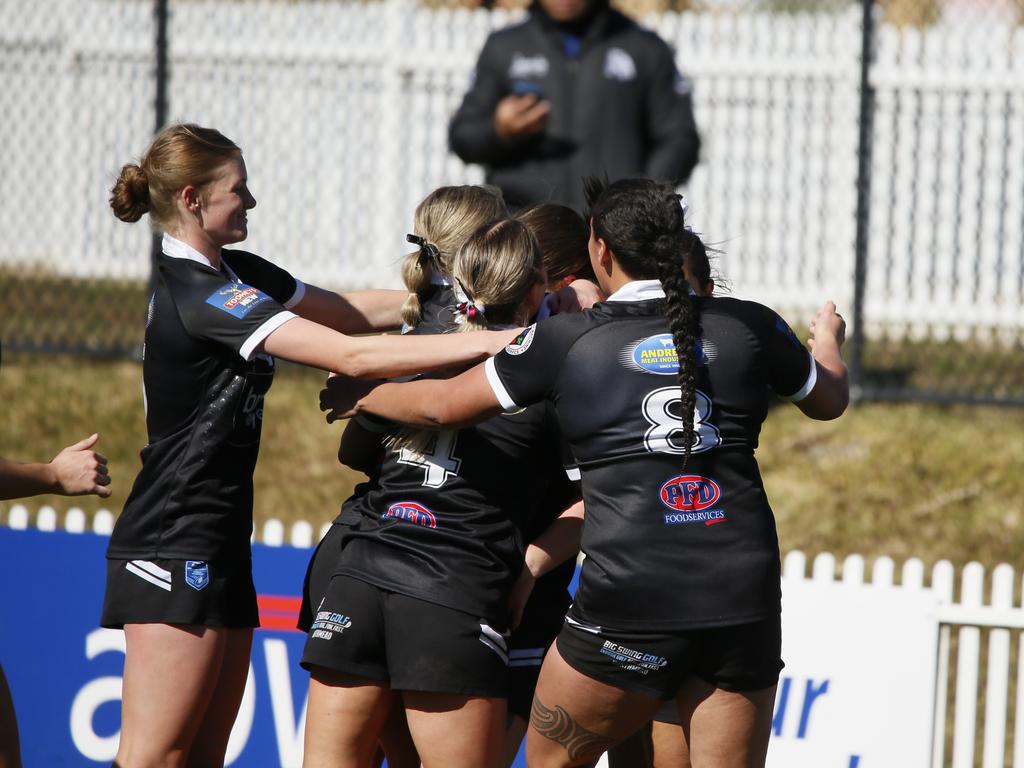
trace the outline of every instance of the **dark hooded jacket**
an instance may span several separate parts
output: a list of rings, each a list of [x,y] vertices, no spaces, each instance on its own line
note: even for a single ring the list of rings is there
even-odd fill
[[[678,72],[671,49],[660,37],[607,6],[606,0],[597,0],[586,18],[569,25],[555,23],[535,1],[525,22],[491,33],[480,55],[472,84],[449,127],[450,148],[464,161],[485,165],[488,183],[500,187],[511,207],[551,201],[584,210],[581,178],[590,175],[607,176],[609,180],[640,176],[684,184],[697,162],[700,140],[692,112],[692,83]],[[499,100],[512,93],[536,93],[551,104],[545,132],[514,144],[498,139],[492,118]]]

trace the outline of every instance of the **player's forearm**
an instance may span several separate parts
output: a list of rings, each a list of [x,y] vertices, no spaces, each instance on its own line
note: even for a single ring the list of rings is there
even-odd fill
[[[445,380],[428,380],[403,383],[385,383],[375,388],[356,403],[355,413],[370,413],[406,425],[425,428],[435,428],[447,425],[446,419],[450,417],[447,406],[450,401],[445,392]]]
[[[565,511],[542,533],[527,546],[525,552],[526,567],[535,578],[539,578],[578,553],[583,523],[584,508],[581,500]]]
[[[0,458],[0,499],[10,499],[49,493],[60,493],[60,487],[56,471],[50,463],[31,463],[21,464]]]
[[[293,310],[299,316],[345,334],[358,334],[388,331],[401,327],[400,309],[407,295],[405,291],[373,289],[340,294],[308,284],[303,299]]]

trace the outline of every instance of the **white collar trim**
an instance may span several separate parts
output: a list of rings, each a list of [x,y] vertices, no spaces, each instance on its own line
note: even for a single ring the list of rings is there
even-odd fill
[[[172,258],[187,259],[203,264],[212,268],[211,262],[201,253],[186,243],[172,236],[165,232],[162,237],[162,252],[166,255]]]
[[[637,280],[626,283],[605,300],[609,302],[629,302],[665,298],[665,294],[660,282],[656,280]]]
[[[167,257],[191,260],[209,267],[214,268],[208,258],[188,244],[164,232],[162,239],[162,251]],[[221,264],[224,271],[233,282],[240,282],[237,275],[222,258]]]

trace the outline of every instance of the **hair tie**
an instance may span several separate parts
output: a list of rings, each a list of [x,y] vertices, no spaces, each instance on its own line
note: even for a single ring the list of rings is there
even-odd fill
[[[421,263],[428,260],[438,272],[442,272],[440,260],[440,253],[438,248],[424,238],[415,234],[410,233],[406,235],[406,241],[418,246],[420,250],[418,259]]]
[[[456,278],[454,289],[455,297],[457,301],[456,308],[457,313],[454,319],[457,324],[462,324],[477,317],[485,315],[485,305],[481,302],[475,300],[460,279]]]

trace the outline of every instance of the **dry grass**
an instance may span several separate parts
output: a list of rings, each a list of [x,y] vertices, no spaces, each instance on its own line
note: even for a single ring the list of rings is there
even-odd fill
[[[777,518],[783,549],[892,556],[899,561],[916,555],[930,563],[943,557],[955,561],[1016,562],[1024,545],[1024,423],[1018,410],[994,407],[915,404],[863,404],[836,422],[812,422],[790,406],[776,407],[765,426],[758,456]],[[21,460],[39,460],[96,429],[101,432],[102,451],[110,457],[115,493],[111,499],[45,497],[30,505],[52,504],[59,512],[77,505],[88,511],[103,507],[119,512],[138,467],[138,452],[144,442],[140,365],[135,363],[17,355],[5,361],[0,378],[0,396],[6,404],[0,436],[0,455]],[[334,459],[341,425],[326,425],[316,405],[321,376],[289,367],[279,374],[267,398],[263,447],[256,475],[256,519],[307,520],[316,526],[333,518],[339,505],[361,476],[340,467]]]

